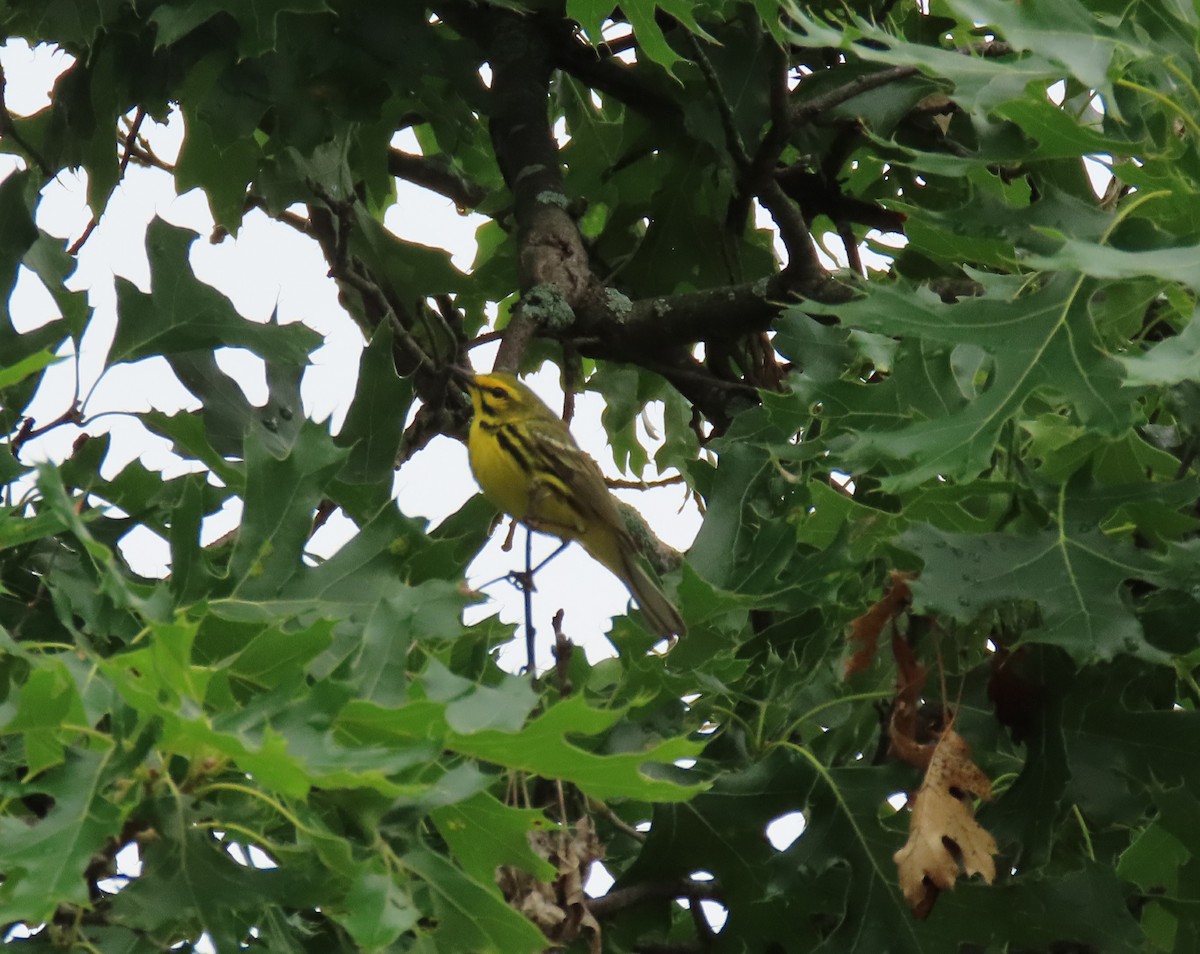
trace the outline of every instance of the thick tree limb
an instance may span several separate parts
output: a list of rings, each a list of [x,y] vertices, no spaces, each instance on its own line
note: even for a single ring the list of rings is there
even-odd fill
[[[553,63],[546,35],[527,19],[514,15],[497,15],[491,22],[486,46],[492,68],[489,127],[498,164],[514,199],[517,228],[519,285],[524,296],[536,289],[555,297],[574,313],[601,297],[601,285],[594,275],[578,229],[569,213],[557,145],[550,126],[546,106]],[[545,315],[535,315],[522,301],[508,326],[496,360],[496,367],[513,370]],[[478,15],[455,16],[452,25],[475,34],[481,25]],[[560,314],[558,323],[570,325],[571,318]]]
[[[488,120],[497,162],[514,199],[521,302],[505,330],[495,367],[514,370],[534,334],[560,338],[587,356],[634,363],[663,375],[720,429],[729,419],[732,404],[757,400],[754,388],[718,370],[707,368],[692,357],[690,348],[699,341],[730,340],[766,330],[782,309],[801,295],[827,301],[847,301],[852,292],[829,277],[820,266],[801,209],[780,188],[773,175],[774,158],[785,144],[789,126],[782,63],[774,103],[776,119],[765,146],[751,157],[734,137],[739,168],[763,172],[753,190],[776,219],[789,254],[789,265],[781,273],[761,282],[634,302],[604,285],[593,272],[580,233],[569,211],[557,144],[546,116],[551,74],[555,66],[568,61],[578,70],[593,53],[560,26],[501,10],[469,7],[454,0],[443,0],[434,8],[447,25],[480,46],[493,69]],[[707,72],[716,97],[722,94],[712,69]],[[726,115],[726,132],[734,128]]]
[[[597,331],[606,343],[591,348],[633,353],[643,352],[653,345],[689,346],[699,342],[734,339],[749,333],[767,330],[779,313],[800,295],[827,303],[850,301],[854,290],[823,273],[813,281],[796,281],[785,271],[765,280],[634,302],[625,316]]]

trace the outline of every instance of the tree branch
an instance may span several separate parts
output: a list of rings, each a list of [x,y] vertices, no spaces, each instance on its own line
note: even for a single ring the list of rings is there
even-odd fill
[[[140,128],[147,115],[146,109],[139,107],[123,141],[123,150],[118,169],[118,182],[123,180],[134,151],[139,135]],[[99,222],[100,214],[98,210],[93,215],[82,234],[68,250],[68,255],[77,255],[97,227]]]
[[[532,20],[498,10],[491,19],[449,3],[443,8],[450,25],[482,43],[492,66],[489,128],[499,168],[514,198],[518,248],[518,278],[523,297],[514,312],[496,358],[496,368],[515,369],[530,340],[548,316],[544,310],[528,308],[528,294],[535,289],[558,301],[547,303],[558,327],[569,327],[580,310],[601,299],[601,285],[592,272],[579,230],[569,213],[557,144],[549,123],[547,105],[553,61],[545,33]]]
[[[413,380],[415,390],[423,403],[419,413],[405,433],[397,466],[438,433],[464,437],[470,414],[469,405],[459,390],[449,387],[445,363],[435,361],[411,332],[417,318],[390,294],[349,251],[352,200],[343,201],[330,196],[314,184],[309,184],[318,200],[309,203],[308,233],[316,239],[329,266],[329,274],[337,281],[342,295],[353,291],[361,302],[365,334],[369,336],[381,323],[390,324],[394,334],[393,359],[398,373]],[[446,364],[461,363],[463,343],[456,338],[456,354],[448,358]]]
[[[513,370],[534,335],[543,334],[572,343],[584,355],[634,363],[663,375],[719,429],[729,420],[730,402],[758,400],[755,388],[696,362],[689,350],[697,341],[734,340],[747,333],[764,331],[787,304],[801,295],[827,301],[847,301],[853,292],[829,277],[820,266],[803,215],[768,173],[755,190],[776,220],[790,256],[782,273],[763,281],[632,303],[615,289],[606,289],[594,273],[574,219],[569,215],[559,154],[547,117],[551,70],[566,57],[577,69],[592,52],[571,36],[549,30],[538,17],[520,17],[503,10],[474,8],[454,0],[441,0],[434,9],[450,28],[480,45],[493,69],[489,99],[490,131],[497,162],[514,199],[518,252],[518,275],[522,298],[505,330],[495,367]],[[786,75],[781,69],[774,101],[776,122],[759,159],[765,169],[785,143],[789,120],[785,106]],[[743,170],[753,163],[735,134],[730,145]],[[735,132],[730,115],[725,115],[726,130]],[[710,66],[710,86],[717,80]],[[713,95],[723,98],[718,84]]]
[[[742,181],[742,191],[747,195],[756,194],[775,222],[789,258],[785,271],[810,281],[824,272],[810,237],[808,227],[802,212],[766,173],[763,164],[773,151],[776,158],[786,143],[789,126],[784,97],[778,89],[772,89],[772,105],[775,116],[772,126],[764,140],[766,155],[757,162],[751,159],[737,130],[731,105],[721,86],[719,79],[697,38],[692,37],[693,52],[709,87],[721,117],[727,148]],[[738,214],[735,201],[734,216]]]
[[[675,100],[642,81],[638,66],[626,64],[612,57],[614,53],[626,47],[620,39],[594,48],[573,31],[564,31],[562,19],[552,18],[545,24],[552,40],[551,54],[554,66],[573,76],[591,88],[620,102],[656,123],[676,128],[682,126],[683,114]],[[631,33],[626,39],[633,45],[636,41]]]
[[[732,106],[721,85],[715,70],[703,49],[698,38],[689,33],[693,54],[710,90],[720,117],[728,151],[739,173],[744,176],[749,170],[751,161],[737,128]]]
[[[791,108],[792,123],[799,124],[810,122],[818,116],[864,93],[918,74],[919,68],[912,66],[897,66],[860,76],[842,86],[805,101],[801,99],[805,83],[799,84],[792,94],[799,102]],[[976,55],[988,57],[1009,55],[1015,51],[1008,43],[993,41],[960,47],[955,51],[967,55]]]
[[[450,161],[442,156],[428,157],[410,154],[392,147],[388,153],[388,170],[391,175],[401,178],[451,199],[460,210],[469,210],[479,205],[487,195],[487,190],[455,172]]]
[[[803,124],[847,101],[872,90],[918,74],[920,70],[911,66],[897,66],[877,72],[860,76],[842,86],[810,99],[798,102],[791,108],[791,119],[794,124]],[[803,91],[804,83],[800,83],[792,95],[798,97]]]
[[[61,426],[68,425],[83,426],[85,422],[82,409],[76,396],[72,401],[71,406],[55,419],[39,427],[35,427],[35,422],[33,418],[25,418],[22,423],[17,433],[9,442],[10,451],[13,457],[19,460],[21,450],[25,444]]]
[[[636,301],[617,328],[603,330],[603,338],[617,332],[611,343],[615,351],[643,352],[652,341],[688,346],[700,342],[735,339],[748,333],[767,330],[783,308],[800,296],[830,303],[848,302],[855,292],[823,272],[814,281],[793,281],[793,276],[780,272],[766,280]]]
[[[648,902],[684,898],[694,902],[707,899],[720,900],[721,888],[717,881],[699,881],[685,879],[677,881],[644,883],[610,891],[602,897],[588,900],[587,907],[596,918],[609,916],[627,908]]]
[[[771,123],[744,172],[738,193],[731,202],[727,218],[728,223],[739,232],[744,228],[748,217],[752,198],[773,171],[788,141],[791,128],[791,121],[788,109],[788,65],[782,49],[777,46],[771,46],[772,74],[769,96]]]
[[[823,213],[835,222],[857,223],[886,232],[902,232],[907,217],[904,213],[879,207],[874,203],[843,194],[836,178],[831,179],[820,173],[804,168],[801,163],[775,171],[775,177],[781,189],[799,204],[806,221],[811,221]]]

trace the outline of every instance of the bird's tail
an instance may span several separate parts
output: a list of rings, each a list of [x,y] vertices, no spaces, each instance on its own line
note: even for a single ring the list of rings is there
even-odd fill
[[[673,644],[676,638],[686,634],[686,628],[678,611],[659,586],[641,565],[631,548],[620,548],[621,566],[614,569],[630,590],[653,631]]]
[[[623,581],[632,594],[653,631],[673,644],[678,636],[686,635],[686,629],[678,611],[656,582],[638,561],[636,544],[625,534],[614,532],[610,527],[600,525],[577,537],[579,541],[592,556]]]

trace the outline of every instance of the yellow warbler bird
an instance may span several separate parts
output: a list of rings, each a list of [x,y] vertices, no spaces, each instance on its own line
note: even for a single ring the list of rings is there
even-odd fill
[[[474,474],[486,497],[515,519],[540,532],[556,535],[566,542],[577,539],[591,556],[624,581],[657,635],[671,639],[686,632],[677,610],[638,561],[636,544],[626,528],[596,462],[578,447],[564,422],[515,376],[501,372],[473,375],[463,372],[461,378],[471,397],[474,410],[468,441],[469,458]]]

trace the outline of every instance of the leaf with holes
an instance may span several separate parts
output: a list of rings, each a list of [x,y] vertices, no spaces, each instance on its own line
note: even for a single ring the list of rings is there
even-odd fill
[[[970,798],[991,798],[991,782],[971,759],[969,746],[957,732],[948,727],[937,744],[912,808],[909,839],[894,857],[904,895],[918,918],[928,917],[939,892],[952,889],[961,871],[969,877],[979,873],[988,885],[995,879],[994,857],[998,851],[995,840],[975,819],[969,804]]]

